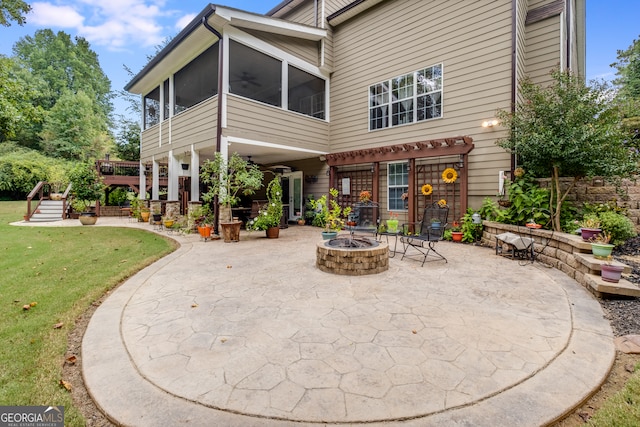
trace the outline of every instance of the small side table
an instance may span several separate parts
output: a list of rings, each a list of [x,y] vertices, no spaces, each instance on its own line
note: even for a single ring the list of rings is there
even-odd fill
[[[397,247],[398,236],[399,236],[403,235],[401,231],[398,231],[394,232],[376,232],[376,239],[381,241],[378,237],[378,236],[383,237],[381,236],[385,236],[387,244],[389,245],[389,257],[392,258],[395,256]],[[394,237],[394,245],[392,250],[391,247],[389,243],[389,239],[390,235]]]

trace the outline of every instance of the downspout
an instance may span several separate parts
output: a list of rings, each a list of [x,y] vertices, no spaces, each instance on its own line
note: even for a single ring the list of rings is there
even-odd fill
[[[516,109],[516,102],[517,74],[517,42],[516,38],[518,35],[517,28],[518,0],[512,0],[512,57],[511,66],[512,70],[511,81],[511,113],[513,114]],[[511,153],[511,171],[514,171],[516,167],[516,153]]]
[[[216,138],[216,152],[220,153],[221,149],[222,123],[223,95],[223,90],[224,50],[224,43],[222,34],[212,27],[207,21],[208,15],[202,18],[202,25],[219,39],[218,58],[218,98],[217,115]],[[219,234],[219,201],[218,196],[215,196],[214,201],[214,234]]]

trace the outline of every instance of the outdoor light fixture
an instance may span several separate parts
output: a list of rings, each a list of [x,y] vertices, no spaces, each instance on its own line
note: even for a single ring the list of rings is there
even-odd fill
[[[486,127],[492,127],[498,125],[498,120],[494,119],[489,119],[491,120],[487,120],[482,123],[482,127],[488,128]]]
[[[189,164],[187,163],[183,163],[181,164],[182,170],[186,170],[185,171],[189,169]]]
[[[370,170],[371,173],[374,173],[375,169],[374,164],[372,164]]]
[[[459,155],[458,168],[460,169],[464,168],[464,155],[462,154]]]

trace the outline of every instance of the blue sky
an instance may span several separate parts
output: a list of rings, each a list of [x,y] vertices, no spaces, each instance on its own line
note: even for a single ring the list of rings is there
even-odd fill
[[[55,31],[64,31],[73,36],[82,36],[89,41],[93,50],[98,54],[102,68],[111,81],[113,90],[121,90],[130,79],[123,69],[123,63],[136,72],[144,66],[146,59],[165,38],[176,35],[208,3],[191,0],[58,0],[28,1],[34,10],[28,16],[26,26],[0,27],[0,54],[11,56],[13,44],[22,37],[34,34],[37,29],[50,28]],[[587,79],[601,78],[611,80],[615,72],[610,66],[616,59],[617,49],[626,49],[636,39],[640,37],[640,0],[587,0]],[[258,13],[265,13],[278,4],[281,0],[223,0],[226,6]],[[116,110],[121,109],[124,104],[116,103]]]

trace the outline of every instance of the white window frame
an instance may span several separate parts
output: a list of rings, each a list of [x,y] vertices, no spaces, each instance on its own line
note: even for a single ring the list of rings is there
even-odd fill
[[[409,176],[408,163],[405,161],[399,161],[397,162],[391,162],[387,164],[387,207],[390,212],[405,212],[408,210],[404,206],[404,202],[402,202],[403,209],[391,209],[391,200],[390,193],[392,188],[396,189],[401,187],[402,191],[400,194],[408,192],[408,174]],[[406,165],[406,173],[404,174],[405,178],[402,184],[391,184],[390,180],[391,176],[391,165]]]
[[[379,82],[369,86],[367,95],[368,103],[368,127],[369,131],[373,131],[426,121],[439,119],[443,117],[444,70],[442,62],[434,65],[427,66],[413,72],[400,75],[384,81]],[[439,94],[440,100],[440,115],[436,117],[418,119],[418,99],[422,97]],[[419,78],[420,74],[429,69],[434,70],[440,68],[440,73],[439,86],[432,90],[424,91],[419,91],[418,88],[421,80]],[[386,114],[382,120],[387,121],[380,127],[372,127],[372,124],[378,120],[372,119],[372,112],[377,109],[386,110]],[[411,114],[402,116],[394,113],[393,108],[402,104],[410,107]],[[410,85],[398,87],[398,83],[410,76],[412,77]],[[377,103],[373,105],[373,97],[375,96]],[[376,90],[380,88],[384,90],[380,93]],[[393,124],[396,118],[397,123]]]

